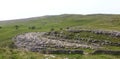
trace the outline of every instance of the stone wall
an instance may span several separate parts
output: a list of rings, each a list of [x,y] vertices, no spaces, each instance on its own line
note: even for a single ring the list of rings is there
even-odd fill
[[[83,51],[81,50],[43,50],[39,52],[42,52],[40,53],[47,54],[83,54]]]
[[[97,50],[92,53],[93,54],[109,54],[116,55],[120,55],[120,51],[116,51],[108,50]]]

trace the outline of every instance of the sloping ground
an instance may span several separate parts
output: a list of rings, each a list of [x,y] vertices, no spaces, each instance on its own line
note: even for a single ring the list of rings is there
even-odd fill
[[[45,32],[34,32],[26,33],[18,35],[17,36],[13,38],[13,41],[16,47],[18,48],[27,50],[32,51],[39,52],[43,50],[51,50],[53,52],[57,52],[53,50],[57,49],[63,49],[65,53],[66,52],[68,51],[65,49],[72,49],[72,50],[84,48],[85,50],[88,49],[92,49],[100,51],[99,50],[99,49],[103,49],[103,51],[106,50],[106,51],[108,50],[113,50],[112,52],[110,51],[110,55],[111,54],[115,52],[115,54],[120,54],[118,53],[120,52],[116,53],[118,52],[114,51],[114,49],[105,49],[107,48],[106,46],[118,47],[117,51],[118,50],[119,52],[120,43],[119,42],[120,35],[119,32],[120,34],[119,30],[118,32],[111,31],[113,32],[109,31],[97,30],[79,29],[79,30],[68,29],[68,30],[57,31]],[[81,38],[83,37],[84,33],[81,32],[86,32],[85,34],[91,34],[84,37],[87,37],[85,38]],[[95,38],[100,35],[101,35],[103,35],[98,39],[93,39]],[[115,40],[118,40],[118,42],[113,39],[112,37],[118,38],[116,39]],[[103,36],[104,38],[104,40],[100,40]],[[94,33],[97,36],[93,36]],[[106,53],[109,54],[109,51]],[[62,53],[62,50],[59,51],[61,51]],[[92,35],[91,33],[92,31]],[[110,39],[107,39],[108,38]],[[58,51],[60,50],[57,50]]]
[[[54,30],[59,30],[59,28],[74,27],[81,26],[79,27],[93,29],[111,30],[113,31],[113,30],[117,31],[116,30],[120,31],[120,15],[111,15],[101,14],[95,15],[97,14],[93,15],[77,15],[71,14],[73,15],[64,15],[50,16],[39,18],[40,17],[36,18],[30,18],[30,21],[29,19],[23,20],[16,20],[10,21],[0,22],[0,26],[2,27],[0,30],[0,48],[7,48],[2,50],[6,50],[5,51],[0,53],[0,58],[3,59],[7,59],[15,57],[15,59],[26,59],[24,58],[28,59],[32,58],[37,59],[41,59],[39,58],[44,56],[43,55],[41,56],[40,57],[38,53],[36,56],[36,53],[22,52],[21,50],[19,53],[13,52],[15,51],[14,49],[8,50],[6,49],[10,49],[5,47],[11,47],[12,41],[11,39],[15,36],[21,33],[30,32],[42,32],[47,31],[47,32],[52,28],[56,29]],[[92,59],[119,59],[120,57],[117,57],[109,55],[98,55],[92,56],[94,55],[87,56],[89,55],[81,57],[80,55],[76,55],[70,56],[72,55],[66,56],[67,55],[62,55],[62,56],[59,56],[59,58],[55,58],[56,59],[60,59],[60,58],[61,57],[61,59],[63,59],[65,58],[62,58],[64,56],[72,58],[70,59],[74,59],[75,56],[77,58],[75,59],[79,59],[80,56],[81,58],[82,59],[89,59],[87,58]],[[109,46],[105,46],[106,48],[107,49],[120,50],[120,48],[118,47]],[[30,26],[35,26],[36,28],[32,30],[33,29],[29,29]],[[17,25],[20,27],[17,29],[15,29],[15,25]],[[101,34],[100,37],[96,37],[96,36],[95,34],[95,39],[97,39],[101,37]],[[118,40],[111,40],[116,42]],[[86,33],[82,33],[80,34],[85,34],[86,36]],[[23,55],[20,54],[24,53],[23,54]],[[92,34],[87,34],[90,35]],[[2,51],[1,49],[0,51]],[[34,56],[31,56],[32,55]]]

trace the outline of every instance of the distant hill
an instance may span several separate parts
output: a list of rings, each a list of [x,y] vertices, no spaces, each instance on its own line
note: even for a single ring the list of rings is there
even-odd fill
[[[60,22],[65,23],[66,22],[67,23],[71,22],[71,26],[73,22],[74,23],[79,24],[74,26],[84,26],[102,28],[106,28],[107,26],[108,30],[110,28],[111,29],[115,29],[120,30],[119,28],[120,26],[120,15],[118,14],[92,14],[86,15],[72,14],[63,14],[61,15],[50,15],[38,17],[34,17],[22,19],[13,20],[5,21],[0,21],[0,25],[7,25],[5,26],[9,25],[13,26],[14,25],[18,25],[16,24],[21,25],[30,25],[28,24],[32,25],[36,25],[37,24],[38,25],[39,24],[40,26],[41,22],[52,23],[52,22],[55,23],[56,22],[58,24],[62,23]]]

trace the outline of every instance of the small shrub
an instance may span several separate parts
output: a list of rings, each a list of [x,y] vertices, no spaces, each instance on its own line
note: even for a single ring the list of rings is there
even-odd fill
[[[18,29],[20,27],[17,25],[15,25],[15,28]]]
[[[68,29],[70,29],[70,27],[65,28]]]
[[[63,28],[60,28],[60,30],[63,30]]]
[[[36,29],[36,27],[34,26],[32,26],[27,28],[31,29]]]
[[[56,29],[52,28],[51,27],[51,31],[54,31]]]
[[[34,26],[32,26],[31,29],[36,29],[36,27]]]
[[[1,25],[0,28],[1,29],[2,29]]]

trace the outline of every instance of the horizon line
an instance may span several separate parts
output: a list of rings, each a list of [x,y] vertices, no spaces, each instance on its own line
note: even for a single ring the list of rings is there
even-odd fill
[[[3,21],[7,21],[18,20],[22,19],[21,20],[23,19],[27,19],[31,18],[40,17],[53,16],[66,15],[84,15],[82,16],[89,15],[120,15],[120,14],[116,13],[92,13],[84,14],[80,14],[74,13],[76,14],[68,13],[65,13],[61,14],[50,14],[46,15],[36,16],[24,17],[11,19],[0,20],[0,22]]]

